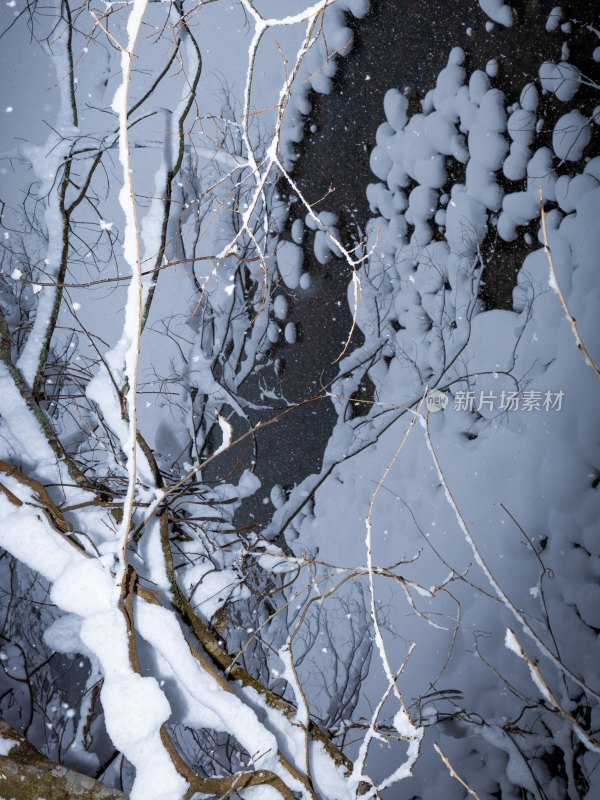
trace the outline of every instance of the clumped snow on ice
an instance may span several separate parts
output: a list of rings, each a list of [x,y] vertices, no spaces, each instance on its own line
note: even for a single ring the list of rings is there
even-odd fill
[[[511,7],[503,2],[503,0],[479,0],[479,4],[486,15],[487,15],[494,21],[506,27],[512,27],[514,20],[514,13]]]
[[[522,658],[518,666],[503,644],[508,623],[565,707],[589,703],[588,731],[598,728],[597,677],[600,591],[597,584],[599,498],[594,464],[599,440],[597,379],[577,347],[550,273],[540,222],[540,189],[547,212],[548,237],[562,292],[596,365],[599,359],[597,257],[600,246],[600,157],[589,151],[593,119],[576,105],[582,74],[566,60],[539,64],[540,84],[528,83],[511,98],[494,86],[496,67],[466,73],[464,51],[455,47],[434,86],[421,100],[421,113],[410,114],[408,99],[394,87],[384,95],[385,122],[378,129],[370,166],[377,180],[366,188],[373,216],[367,227],[369,260],[358,272],[362,292],[356,320],[366,342],[340,362],[340,377],[331,394],[340,418],[326,451],[321,478],[309,477],[276,509],[271,531],[292,516],[286,534],[294,547],[310,548],[327,562],[346,565],[364,563],[364,522],[375,485],[392,462],[373,515],[374,558],[383,565],[420,551],[414,566],[402,571],[435,588],[451,573],[453,595],[461,602],[461,622],[454,638],[456,607],[446,606],[439,597],[422,605],[423,619],[407,619],[399,600],[391,617],[401,621],[402,638],[420,642],[399,682],[413,698],[427,692],[440,669],[444,685],[461,689],[460,707],[467,707],[487,722],[448,722],[442,727],[444,751],[477,791],[511,797],[523,790],[536,794],[536,781],[548,774],[541,755],[585,739],[551,703],[542,725],[505,689],[506,678],[537,708],[540,689]],[[517,241],[524,252],[510,310],[484,309],[478,296],[487,274],[503,268],[490,243],[498,236],[506,242]],[[412,782],[397,787],[395,796],[437,800],[458,789],[446,770],[422,756]],[[445,410],[430,416],[428,426],[416,426],[396,462],[393,457],[409,425],[425,387],[440,389],[449,398]],[[374,386],[375,403],[371,412],[353,419],[348,402],[367,373]],[[545,795],[558,800],[575,791],[573,774],[547,780]],[[515,742],[504,723],[524,713],[521,722],[531,733]],[[557,116],[548,136],[540,106],[542,92]],[[466,573],[496,599],[487,600],[456,577]],[[318,484],[314,508],[307,511],[300,498]],[[521,398],[518,408],[499,404],[513,393]],[[407,650],[388,640],[399,664]],[[545,398],[561,393],[560,411]],[[549,628],[560,645],[560,658],[556,657]],[[349,286],[348,305],[354,311],[354,290]],[[436,632],[432,622],[439,621],[448,633]],[[448,175],[465,175],[450,183]]]
[[[555,6],[551,11],[548,17],[546,24],[546,30],[549,32],[553,32],[557,30],[560,24],[562,17],[563,12],[561,6]]]

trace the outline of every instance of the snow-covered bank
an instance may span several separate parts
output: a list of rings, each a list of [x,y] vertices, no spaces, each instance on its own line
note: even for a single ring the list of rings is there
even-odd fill
[[[524,791],[550,797],[593,796],[597,705],[598,505],[598,286],[596,272],[600,186],[597,123],[598,87],[593,49],[575,53],[578,66],[569,62],[569,43],[562,45],[562,62],[540,59],[538,75],[508,95],[494,86],[498,64],[468,73],[462,49],[453,50],[434,87],[421,99],[421,113],[411,113],[406,96],[392,88],[385,97],[386,122],[380,127],[370,162],[377,179],[366,191],[373,213],[364,250],[373,253],[359,272],[361,287],[357,321],[366,343],[341,363],[341,378],[335,390],[341,421],[365,373],[375,385],[375,405],[366,417],[339,424],[328,447],[322,478],[310,478],[275,515],[273,531],[293,517],[289,538],[340,568],[365,563],[364,524],[376,484],[386,476],[373,513],[374,558],[380,567],[420,554],[415,563],[402,567],[402,575],[429,587],[444,587],[450,573],[452,592],[414,593],[406,610],[380,580],[378,590],[395,634],[387,643],[399,666],[410,641],[418,644],[400,681],[410,699],[431,695],[429,706],[419,699],[412,709],[462,776],[483,797],[498,790],[508,798]],[[489,272],[503,269],[492,247],[495,238],[517,243],[523,254],[511,311],[487,310],[478,298]],[[412,780],[392,796],[450,797],[463,792],[437,754],[426,748]],[[412,429],[401,455],[394,457],[426,387],[441,389],[448,403],[444,411],[430,415],[427,430]],[[554,701],[504,644],[506,627],[514,627],[521,645],[552,688]],[[316,488],[314,509],[301,499]],[[355,309],[355,286],[349,286],[348,307]],[[367,683],[377,699],[377,683],[371,671]],[[588,720],[583,734],[571,715]],[[540,196],[546,213],[546,235],[542,229]]]

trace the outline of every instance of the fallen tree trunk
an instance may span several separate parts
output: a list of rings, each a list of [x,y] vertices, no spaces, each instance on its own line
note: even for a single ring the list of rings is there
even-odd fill
[[[0,752],[7,754],[0,756],[0,797],[12,800],[65,800],[127,800],[127,795],[121,792],[65,766],[54,763],[40,753],[4,720],[0,720]]]

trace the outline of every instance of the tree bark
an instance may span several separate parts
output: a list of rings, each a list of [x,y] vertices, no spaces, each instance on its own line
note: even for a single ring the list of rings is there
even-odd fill
[[[0,740],[8,747],[11,741],[15,742],[6,756],[0,756],[0,797],[12,800],[69,800],[74,797],[78,800],[127,800],[127,795],[102,783],[62,765],[54,763],[41,754],[4,720],[0,720]]]

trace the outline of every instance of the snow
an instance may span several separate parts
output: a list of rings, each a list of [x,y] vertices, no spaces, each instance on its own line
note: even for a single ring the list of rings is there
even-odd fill
[[[577,108],[560,117],[554,127],[552,138],[552,145],[557,158],[569,161],[579,161],[591,138],[590,120],[581,113]]]
[[[311,230],[316,231],[314,239],[314,249],[315,255],[320,264],[325,265],[329,263],[332,257],[340,257],[343,253],[339,242],[340,238],[339,232],[337,228],[338,217],[334,213],[327,211],[319,212],[318,217],[312,209],[307,213],[305,220],[306,226]],[[348,258],[348,253],[343,254]]]
[[[496,59],[490,59],[486,65],[486,73],[492,78],[497,77],[499,68],[498,63]]]
[[[60,106],[57,118],[43,146],[24,144],[21,149],[24,156],[31,164],[33,173],[39,182],[38,197],[45,198],[44,220],[48,233],[47,248],[45,258],[44,279],[50,282],[56,281],[61,265],[64,221],[61,214],[59,193],[50,191],[56,176],[65,162],[71,146],[69,136],[74,132],[69,93],[69,81],[61,78],[70,73],[66,49],[61,45],[67,35],[68,28],[62,18],[53,36],[53,47],[47,42],[40,44],[50,60],[60,92]],[[48,287],[48,291],[40,294],[32,328],[17,363],[27,384],[32,385],[37,371],[57,292],[57,287]]]
[[[287,317],[289,305],[286,296],[282,294],[278,294],[274,299],[273,304],[273,310],[275,315],[279,320],[283,320]]]
[[[309,712],[304,693],[298,679],[293,659],[291,640],[288,638],[287,642],[279,651],[278,655],[284,665],[284,671],[282,675],[292,690],[297,711],[295,716],[298,723],[303,726],[307,726],[309,722]]]
[[[111,738],[116,747],[129,757],[128,753],[135,753],[140,746],[155,735],[160,727],[170,717],[171,709],[155,678],[144,677],[133,673],[127,676],[114,678],[108,681],[103,689],[102,700],[111,734]]]
[[[563,14],[561,6],[555,6],[551,11],[548,17],[546,24],[546,30],[549,32],[553,32],[557,30],[560,24]]]
[[[295,243],[299,245],[303,243],[304,237],[304,224],[302,218],[297,218],[293,223],[291,227],[291,233],[292,239]]]
[[[297,337],[297,332],[296,325],[292,322],[288,322],[285,327],[284,331],[284,335],[285,339],[288,344],[295,344]]]
[[[113,605],[113,594],[114,585],[110,575],[95,560],[87,559],[80,563],[67,565],[54,581],[51,592],[51,599],[58,607],[70,613],[76,613],[82,616],[88,616],[110,610]]]
[[[219,687],[214,678],[192,655],[173,613],[146,603],[139,603],[138,608],[140,634],[155,648],[185,691],[189,701],[194,701],[188,708],[189,723],[201,727],[207,726],[217,730],[230,731],[251,756],[256,756],[259,767],[278,771],[277,756],[277,741],[259,720],[253,710],[241,702],[236,695]]]
[[[300,246],[292,242],[282,241],[279,245],[277,251],[277,265],[279,273],[286,286],[290,289],[298,288],[303,260],[303,254]]]
[[[122,542],[126,540],[131,522],[133,504],[138,476],[137,467],[137,395],[143,296],[140,242],[129,142],[128,114],[130,77],[137,42],[149,0],[133,0],[127,23],[128,43],[121,50],[121,65],[122,81],[116,90],[110,107],[118,117],[119,131],[119,159],[122,170],[122,186],[118,197],[125,221],[123,237],[123,256],[133,275],[129,283],[121,338],[116,348],[124,363],[124,376],[127,386],[126,399],[129,420],[125,424],[126,432],[121,441],[127,459],[128,486],[119,533]],[[121,410],[116,406],[113,416]]]
[[[311,278],[309,273],[303,273],[300,278],[300,283],[299,281],[300,288],[306,290],[310,287],[311,283]]]
[[[304,769],[305,759],[305,734],[302,727],[289,720],[283,713],[269,705],[263,697],[250,687],[240,688],[240,693],[249,705],[255,708],[257,715],[261,717],[278,738],[284,742],[285,749],[294,760],[300,765],[300,769]],[[353,800],[355,794],[349,782],[343,766],[336,766],[325,751],[321,743],[313,739],[310,744],[310,758],[312,777],[313,782],[318,795],[333,800]],[[303,793],[307,800],[309,796],[303,788]]]
[[[147,797],[149,793],[163,800],[180,800],[187,787],[187,783],[177,771],[160,737],[160,728],[170,715],[171,711],[169,703],[155,678],[140,676],[133,671],[130,665],[125,621],[121,612],[116,610],[95,613],[83,620],[80,634],[82,642],[100,661],[104,677],[101,696],[108,732],[115,746],[121,750],[136,769],[136,778],[130,795],[135,800]]]
[[[82,620],[78,614],[65,614],[56,620],[44,632],[44,641],[49,648],[56,652],[73,655],[82,652],[83,646],[80,636]]]
[[[11,511],[9,500],[1,496],[0,507],[8,527],[3,525],[0,535],[0,545],[52,583],[51,597],[60,609],[78,616],[64,618],[47,632],[49,640],[63,650],[88,652],[100,661],[104,676],[102,699],[108,732],[116,746],[123,750],[138,772],[131,796],[137,798],[148,797],[148,786],[155,785],[155,796],[168,800],[179,800],[186,785],[173,766],[159,735],[160,725],[170,716],[170,708],[156,680],[135,675],[130,665],[125,623],[122,613],[115,608],[115,583],[99,563],[85,557],[50,530],[47,521],[23,506]],[[83,647],[77,647],[76,636],[80,639]],[[122,712],[125,705],[127,712],[125,717]]]
[[[225,417],[218,413],[217,414],[217,420],[222,436],[222,444],[215,450],[214,455],[215,456],[227,449],[232,444],[232,438],[233,428],[232,426]]]
[[[150,285],[141,275],[159,248],[166,174],[172,165],[173,111],[160,110],[150,124],[165,128],[164,147],[155,170],[146,152],[138,162],[136,147],[143,138],[132,132],[128,112],[137,91],[138,69],[134,65],[148,43],[138,35],[155,11],[140,0],[116,11],[113,46],[123,36],[120,78],[109,58],[106,75],[120,85],[109,101],[119,123],[119,163],[122,186],[117,205],[111,197],[100,199],[89,226],[97,237],[99,257],[115,243],[115,264],[124,264],[127,281],[125,308],[118,308],[123,296],[108,304],[116,317],[104,316],[99,326],[107,329],[107,337],[99,339],[94,379],[86,386],[87,403],[79,421],[98,447],[98,473],[108,471],[119,487],[127,487],[122,508],[85,504],[93,499],[66,481],[64,497],[56,487],[65,483],[64,470],[9,376],[0,366],[0,390],[3,392],[2,440],[11,454],[23,453],[18,464],[50,484],[60,503],[78,509],[68,513],[75,530],[62,537],[37,506],[39,498],[26,496],[20,483],[6,479],[9,488],[25,501],[16,507],[2,494],[3,521],[10,526],[0,532],[0,543],[50,583],[50,598],[62,615],[45,631],[45,645],[65,654],[83,653],[91,662],[88,699],[94,686],[102,682],[102,702],[106,732],[136,771],[132,798],[181,798],[188,789],[185,780],[176,771],[161,738],[161,726],[170,718],[171,709],[188,705],[189,724],[207,726],[234,737],[255,756],[259,765],[274,769],[290,784],[290,776],[277,759],[278,741],[246,703],[214,678],[214,671],[196,663],[182,667],[182,653],[190,651],[180,629],[176,636],[169,626],[174,619],[148,614],[153,630],[144,629],[144,612],[138,609],[141,629],[153,646],[140,649],[144,675],[137,675],[131,663],[126,619],[122,608],[121,582],[125,574],[125,553],[139,571],[149,591],[165,590],[165,603],[171,598],[157,518],[151,516],[165,499],[164,491],[154,488],[155,478],[137,441],[136,385],[142,300],[148,297]],[[255,356],[266,349],[264,341],[271,312],[285,321],[290,311],[287,296],[283,292],[275,307],[261,304],[263,264],[248,263],[254,279],[261,278],[260,290],[250,301],[247,341],[237,309],[241,299],[233,257],[205,270],[201,261],[195,274],[216,309],[221,303],[232,312],[236,352],[225,366],[222,384],[213,375],[214,364],[226,345],[223,326],[227,315],[215,316],[213,340],[203,339],[192,317],[206,314],[207,304],[190,315],[189,385],[209,395],[206,417],[213,429],[220,428],[221,446],[211,453],[211,458],[228,447],[233,438],[232,409],[245,419],[245,412],[235,400],[236,381],[243,381],[253,366]],[[242,498],[257,491],[260,482],[250,472],[244,472],[236,486],[217,484],[201,510],[209,518],[206,542],[199,534],[187,549],[192,567],[178,569],[180,585],[190,589],[200,613],[209,619],[229,600],[238,601],[247,591],[237,561],[242,544],[231,547],[233,516]],[[184,168],[190,171],[174,186],[174,203],[186,203],[195,156],[204,159],[202,178],[215,179],[214,165],[242,174],[247,185],[256,176],[259,162],[261,189],[250,195],[257,204],[246,219],[254,226],[269,202],[273,229],[281,231],[287,211],[281,199],[278,207],[271,168],[281,135],[282,147],[289,146],[287,120],[268,148],[272,163],[263,171],[262,155],[214,153],[212,147],[194,147],[194,154],[184,153]],[[78,133],[68,126],[68,80],[59,81],[63,96],[62,117],[45,147],[27,151],[35,176],[40,176],[42,192],[48,190],[59,175],[65,151]],[[254,243],[259,250],[267,242],[269,267],[277,258],[289,288],[309,288],[310,276],[302,272],[303,219],[297,219],[291,238],[274,259],[271,230],[258,234]],[[56,292],[52,287],[40,295],[33,329],[20,365],[31,383]],[[60,264],[63,221],[57,213],[57,192],[50,192],[45,219],[50,234],[45,254],[50,283]],[[328,42],[341,52],[348,52],[350,30],[342,25],[344,8],[365,15],[369,5],[364,0],[351,0],[327,11]],[[247,5],[257,42],[269,25],[278,28],[299,23],[308,30],[326,3],[319,3],[282,18],[264,20]],[[295,100],[306,99],[308,70],[315,72],[312,85],[325,87],[333,75],[332,60],[319,40],[320,53],[305,67]],[[84,307],[92,338],[98,333],[91,293],[69,295],[64,303],[74,312]],[[185,34],[178,31],[184,88],[181,98],[187,97],[187,79],[194,67],[194,51]],[[77,720],[77,745],[85,738],[86,704],[62,717]],[[165,422],[155,441],[162,444],[174,430],[181,435],[179,420]],[[151,505],[140,542],[128,542],[131,527],[139,523]],[[326,786],[332,760],[318,750],[316,758]],[[215,252],[215,240],[222,246],[228,229],[211,232],[207,253]],[[57,28],[53,41],[58,53],[64,54],[64,29]],[[187,467],[201,478],[193,453],[186,453]],[[287,342],[296,341],[296,324],[285,325]],[[246,150],[252,150],[255,131],[252,127],[245,139]],[[278,29],[286,48],[296,35]],[[219,172],[224,198],[237,178],[228,183]],[[55,68],[58,75],[69,75],[69,65],[62,62]],[[75,452],[82,438],[64,437]],[[276,87],[287,101],[288,82]],[[133,192],[151,199],[138,205]],[[124,414],[119,394],[123,388],[127,413]],[[271,273],[264,289],[267,299],[271,289]],[[207,194],[205,185],[196,187],[198,197]],[[203,431],[194,443],[201,453]],[[198,513],[194,500],[185,513]],[[294,778],[291,785],[296,792],[303,788]],[[297,111],[307,112],[307,104],[298,103]],[[75,729],[73,722],[66,732],[65,741]],[[230,364],[243,364],[236,375]],[[160,403],[142,404],[154,410]],[[95,100],[88,104],[93,118]],[[177,298],[182,292],[182,280],[177,287]],[[157,673],[147,678],[146,668]]]
[[[0,499],[0,508],[2,512],[4,522],[0,531],[0,545],[6,550],[50,581],[56,580],[70,562],[71,548],[65,544],[56,536],[49,536],[46,525],[39,515],[25,506],[15,510],[7,499],[2,495]]]
[[[510,115],[507,124],[507,129],[511,139],[510,153],[503,163],[503,172],[508,179],[513,181],[520,180],[525,176],[530,155],[530,150],[534,137],[536,121],[536,112],[539,100],[537,90],[534,84],[527,84],[521,92],[519,103]]]
[[[267,336],[270,343],[275,344],[279,341],[280,335],[280,328],[274,321],[270,321],[267,330]]]
[[[539,70],[540,81],[543,91],[553,93],[557,98],[563,102],[567,102],[573,99],[579,88],[581,81],[581,76],[579,70],[574,66],[567,62],[563,61],[557,64],[546,60],[541,66]]]
[[[152,796],[158,800],[180,800],[187,788],[187,782],[177,771],[162,742],[159,731],[161,725],[170,715],[170,707],[155,678],[147,678],[131,673],[130,675],[105,681],[100,693],[108,729],[113,742],[136,768],[136,779],[130,795],[133,799]]]
[[[498,90],[498,56],[473,72],[462,48],[453,48],[444,68],[419,106],[394,87],[386,93],[367,196],[372,213],[363,252],[343,250],[336,213],[292,205],[291,241],[280,240],[287,209],[269,181],[291,163],[309,105],[309,89],[330,90],[336,67],[319,42],[295,78],[280,131],[262,150],[257,144],[264,129],[249,125],[231,153],[198,146],[173,192],[183,211],[167,235],[177,253],[177,231],[203,213],[213,226],[201,256],[229,247],[264,250],[264,261],[243,267],[261,290],[246,297],[231,256],[161,272],[173,290],[150,324],[172,312],[172,297],[191,299],[172,331],[187,343],[172,366],[186,386],[167,409],[153,398],[147,420],[161,419],[151,446],[158,454],[166,488],[156,488],[154,475],[136,442],[137,337],[143,300],[151,287],[139,274],[158,249],[174,111],[159,110],[154,121],[169,134],[148,177],[132,174],[152,199],[136,207],[124,190],[120,207],[100,204],[91,226],[104,243],[125,233],[124,260],[133,278],[103,365],[88,387],[90,425],[105,469],[128,496],[117,512],[98,505],[67,513],[75,528],[63,537],[39,506],[39,498],[12,477],[5,484],[23,505],[0,494],[0,545],[51,584],[49,597],[62,615],[43,634],[47,648],[66,655],[83,653],[89,661],[88,700],[100,679],[108,736],[136,769],[132,798],[181,798],[187,789],[161,740],[161,726],[171,721],[232,736],[262,768],[274,770],[304,799],[310,795],[285,769],[276,753],[285,753],[297,770],[306,769],[307,698],[321,714],[315,683],[338,644],[340,665],[347,654],[342,625],[329,622],[332,641],[294,669],[287,621],[275,617],[265,674],[274,662],[298,711],[288,719],[252,689],[232,684],[192,647],[174,612],[158,518],[172,485],[184,474],[194,489],[173,501],[182,526],[175,543],[177,581],[200,617],[209,623],[226,604],[244,610],[247,543],[259,568],[287,580],[308,561],[313,577],[323,574],[313,556],[365,572],[364,523],[376,481],[392,461],[370,522],[367,550],[371,626],[361,630],[361,647],[373,639],[379,661],[369,672],[356,714],[366,720],[353,782],[313,740],[308,754],[318,797],[352,800],[358,778],[376,764],[378,791],[413,776],[389,796],[451,797],[439,773],[429,768],[429,729],[412,701],[440,684],[465,690],[460,700],[473,716],[437,727],[454,762],[491,796],[538,791],[529,768],[541,770],[539,755],[572,734],[567,720],[538,705],[522,722],[534,731],[533,712],[549,729],[518,740],[524,756],[504,730],[505,719],[516,719],[531,688],[504,651],[506,623],[516,619],[565,706],[572,707],[580,687],[593,698],[598,662],[599,593],[596,578],[598,499],[592,489],[598,432],[594,375],[573,342],[560,300],[548,288],[548,257],[539,228],[540,187],[546,200],[549,240],[558,270],[551,287],[564,293],[592,354],[598,354],[596,285],[600,160],[587,152],[595,112],[579,104],[583,79],[563,45],[560,60],[541,63],[539,84]],[[298,289],[310,288],[301,246],[310,238],[321,266],[340,256],[357,268],[347,295],[362,345],[345,353],[330,397],[340,418],[323,459],[323,473],[294,486],[263,487],[276,511],[264,537],[279,535],[279,525],[293,517],[284,535],[298,556],[234,535],[240,501],[258,490],[259,480],[248,470],[236,484],[203,484],[206,443],[212,458],[227,449],[249,416],[235,395],[259,356],[270,363],[270,344],[297,342]],[[66,472],[1,364],[2,448],[58,495]],[[561,412],[455,410],[460,393],[506,393],[516,388],[522,393],[567,390]],[[133,605],[143,675],[133,670],[120,586],[131,520],[145,528],[128,553],[146,591],[161,597],[161,605],[136,598]],[[497,236],[523,254],[511,309],[485,309],[477,296],[489,273],[503,267],[493,246]],[[224,181],[220,213],[231,187],[252,184],[242,237],[199,201],[211,181]],[[256,43],[259,74],[271,23],[278,37],[287,22],[306,28],[319,4],[274,21],[246,3],[249,41]],[[123,135],[127,126],[127,75],[144,9],[139,0],[127,8],[129,41],[114,105]],[[363,1],[336,3],[323,20],[329,45],[347,53],[352,39],[341,12],[367,13]],[[409,426],[426,386],[440,388],[448,405],[414,430]],[[366,417],[347,419],[348,400],[366,374],[375,387],[375,405]],[[377,749],[383,719],[404,739],[392,756]],[[480,3],[494,22],[509,26],[516,16],[502,1]],[[48,212],[50,269],[55,269],[61,222]],[[542,620],[547,607],[566,658],[556,658]],[[65,485],[60,507],[82,505],[91,496]],[[184,34],[180,46],[186,76],[195,70],[194,51]],[[405,560],[389,594],[380,566]],[[260,625],[244,622],[230,635],[236,648]],[[41,342],[34,334],[23,367],[29,375]],[[83,732],[87,711],[69,707],[60,719],[76,719]],[[34,174],[41,174],[47,150],[30,151]],[[444,701],[429,698],[425,717],[433,724]],[[246,87],[246,109],[258,107],[257,81]],[[561,117],[552,132],[540,116],[550,107]],[[505,503],[534,544],[513,528],[500,503]],[[133,162],[119,149],[124,189]],[[115,384],[129,387],[125,421]],[[206,292],[197,305],[186,281],[194,279]],[[144,367],[162,371],[151,344]],[[272,789],[244,790],[244,797],[271,798]],[[506,699],[500,676],[509,676],[517,690]],[[270,206],[272,230],[259,229],[265,206]],[[544,788],[552,799],[565,795],[563,784]],[[220,118],[233,130],[233,113],[226,107]],[[522,658],[516,636],[505,643]],[[326,620],[328,602],[314,603]],[[192,517],[204,520],[190,536]],[[361,579],[348,580],[350,597]]]
[[[9,756],[10,752],[17,746],[18,746],[19,742],[14,739],[12,739],[0,736],[0,756],[5,757]]]
[[[592,507],[598,512],[598,496],[589,490],[588,436],[573,433],[590,427],[598,394],[594,376],[574,344],[557,298],[547,291],[548,260],[539,226],[541,189],[550,209],[546,220],[561,287],[598,355],[598,340],[594,322],[597,231],[599,160],[586,150],[592,121],[578,105],[581,77],[564,48],[562,61],[540,64],[540,86],[558,116],[550,149],[538,116],[539,90],[530,82],[507,98],[492,85],[496,75],[475,71],[468,77],[462,51],[455,49],[417,113],[410,114],[407,100],[398,89],[389,89],[384,100],[385,122],[379,127],[370,163],[375,177],[366,192],[373,218],[367,225],[369,260],[358,272],[363,292],[356,320],[366,342],[342,361],[332,396],[340,418],[326,452],[321,477],[311,477],[278,502],[272,530],[291,517],[287,541],[299,552],[307,549],[332,564],[363,564],[362,530],[375,485],[408,430],[401,408],[415,408],[426,382],[450,394],[446,410],[431,416],[426,441],[412,435],[387,480],[373,519],[373,546],[379,563],[390,563],[425,540],[408,532],[416,524],[444,555],[444,573],[425,585],[435,587],[448,576],[448,559],[457,570],[476,568],[504,608],[473,599],[479,595],[453,587],[461,596],[461,624],[491,631],[489,644],[476,644],[498,675],[512,676],[514,667],[502,652],[505,628],[497,620],[516,618],[552,681],[583,685],[590,699],[597,694],[596,644],[592,629],[598,626],[598,594],[588,558],[574,542],[587,541],[595,555],[597,534]],[[483,744],[481,729],[447,735],[461,764],[472,746],[503,793],[511,797],[511,784],[536,793],[530,770],[531,751],[524,758],[499,725],[489,724]],[[524,252],[512,310],[483,310],[475,298],[481,273],[499,267],[489,247],[498,211],[497,234],[507,242],[519,238],[522,226],[533,225],[537,233],[523,237],[531,250]],[[515,384],[543,390],[571,389],[578,395],[558,412],[458,413],[452,408],[458,389],[498,394],[515,389]],[[486,720],[506,719],[508,702],[501,682],[475,658],[452,655],[444,677],[464,687],[465,669],[469,675],[469,695]],[[421,674],[435,674],[443,645],[407,622],[399,600],[391,614],[403,619],[402,641],[420,641],[403,677],[413,698],[422,692]],[[497,504],[500,496],[525,530],[548,533],[549,542],[541,557],[556,579],[550,583],[530,549],[520,551],[507,518]],[[347,398],[356,390],[365,362],[375,387],[376,407],[366,418],[343,422]],[[528,621],[539,614],[542,600],[551,604],[551,622],[573,657],[561,661]],[[396,790],[399,797],[420,795],[433,800],[448,794],[432,781],[430,767],[415,768],[420,781]],[[317,486],[314,510],[293,516],[302,496]],[[446,185],[457,164],[466,164],[466,181]],[[424,550],[414,571],[421,580],[432,566]],[[401,659],[403,648],[384,636],[386,648]],[[381,698],[381,676],[368,682]],[[431,218],[443,228],[432,242]],[[460,532],[470,553],[462,553],[455,530]],[[470,636],[459,632],[458,639],[468,651]],[[443,335],[451,319],[455,327],[451,338]],[[562,719],[556,742],[570,726]],[[595,655],[575,643],[580,635]],[[568,521],[578,512],[577,533]],[[531,697],[531,688],[520,682],[521,691]],[[565,610],[565,596],[578,610]],[[492,767],[499,751],[505,761]],[[564,788],[556,786],[554,796],[564,796]],[[512,183],[496,179],[500,170]],[[353,292],[349,286],[349,308],[353,310]],[[482,776],[475,766],[468,775]]]
[[[555,705],[546,685],[543,683],[537,670],[534,669],[530,663],[528,663],[530,674],[534,683],[540,692],[543,698],[551,705]],[[505,646],[512,652],[521,658],[527,660],[526,656],[514,633],[511,629],[506,629]]]
[[[187,568],[185,572],[184,584],[191,603],[206,619],[212,619],[218,610],[224,606],[232,597],[237,598],[240,593],[238,589],[242,580],[238,572],[226,569],[215,570],[210,561]]]

